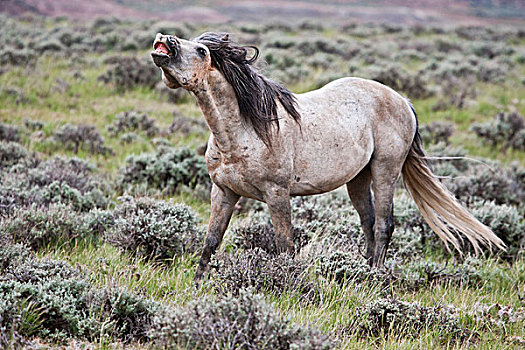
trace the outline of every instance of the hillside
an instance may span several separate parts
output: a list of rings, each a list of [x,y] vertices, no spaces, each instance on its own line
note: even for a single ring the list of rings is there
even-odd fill
[[[392,1],[379,0],[369,1],[352,0],[348,1],[223,1],[152,0],[147,2],[132,0],[95,0],[91,1],[73,0],[6,0],[1,3],[0,11],[11,15],[34,14],[46,16],[66,16],[79,19],[91,19],[102,16],[112,16],[122,19],[162,19],[183,22],[219,22],[238,21],[242,22],[275,20],[322,19],[329,21],[344,22],[348,20],[362,22],[387,22],[401,24],[441,24],[456,25],[460,24],[483,25],[494,23],[518,23],[525,19],[525,4],[518,0],[501,1],[489,0],[480,1],[462,0],[450,0],[440,1],[426,0]]]

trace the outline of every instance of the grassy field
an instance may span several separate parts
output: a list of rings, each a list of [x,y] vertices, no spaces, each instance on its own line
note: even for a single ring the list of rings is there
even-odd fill
[[[0,16],[2,50],[0,54],[0,244],[0,346],[4,348],[202,348],[401,349],[440,348],[517,349],[525,347],[525,202],[525,31],[511,27],[478,28],[474,27],[438,28],[367,25],[328,26],[310,22],[294,25],[275,23],[257,25],[196,25],[104,20],[86,23],[34,18],[19,21]],[[260,46],[264,73],[285,83],[293,92],[305,92],[342,76],[359,76],[381,81],[409,97],[417,110],[427,150],[435,156],[466,156],[477,160],[435,161],[433,167],[450,189],[478,218],[493,229],[509,247],[506,253],[487,251],[476,257],[466,242],[464,256],[446,250],[424,222],[401,185],[396,195],[396,228],[385,270],[368,269],[361,254],[364,244],[355,210],[343,192],[292,201],[300,251],[293,258],[272,253],[273,233],[266,208],[249,200],[237,209],[208,280],[197,290],[192,282],[209,213],[209,180],[197,149],[206,143],[209,133],[193,97],[158,86],[160,74],[149,59],[150,44],[158,31],[192,38],[207,30],[232,32],[238,42]]]

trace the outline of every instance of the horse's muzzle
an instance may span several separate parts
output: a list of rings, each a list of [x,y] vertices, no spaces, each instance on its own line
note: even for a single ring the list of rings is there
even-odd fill
[[[159,67],[163,67],[167,66],[170,62],[171,58],[176,58],[178,54],[180,48],[180,44],[177,38],[173,36],[169,35],[164,35],[158,32],[154,40],[153,47],[154,51],[151,52],[151,55],[155,64]]]

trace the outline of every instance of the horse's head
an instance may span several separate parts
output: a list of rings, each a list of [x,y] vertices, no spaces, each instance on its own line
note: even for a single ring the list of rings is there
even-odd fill
[[[180,39],[175,36],[158,33],[153,44],[154,51],[150,52],[154,62],[162,71],[162,79],[167,86],[174,89],[180,87],[191,91],[197,88],[201,85],[206,74],[212,68],[209,49],[204,45],[197,42]]]

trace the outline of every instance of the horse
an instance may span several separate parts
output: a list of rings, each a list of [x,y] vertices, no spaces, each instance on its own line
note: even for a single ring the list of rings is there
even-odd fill
[[[427,223],[443,241],[448,250],[450,244],[461,253],[461,233],[469,240],[476,252],[480,252],[480,244],[505,249],[503,241],[465,209],[432,172],[428,164],[418,129],[418,119],[411,102],[380,82],[353,77],[342,78],[331,82],[319,89],[296,95],[281,84],[263,76],[254,65],[259,55],[258,47],[241,45],[230,39],[229,33],[206,32],[191,40],[185,40],[172,35],[156,34],[151,54],[154,64],[160,68],[165,85],[173,89],[182,87],[194,95],[211,131],[205,157],[212,184],[211,195],[211,214],[200,261],[195,276],[197,283],[207,271],[210,259],[220,245],[236,204],[241,196],[265,202],[268,206],[279,252],[294,252],[290,197],[321,194],[345,185],[351,201],[358,213],[366,243],[366,258],[370,266],[381,268],[394,230],[393,199],[396,182],[401,174],[405,185]],[[254,52],[249,58],[249,49]]]

